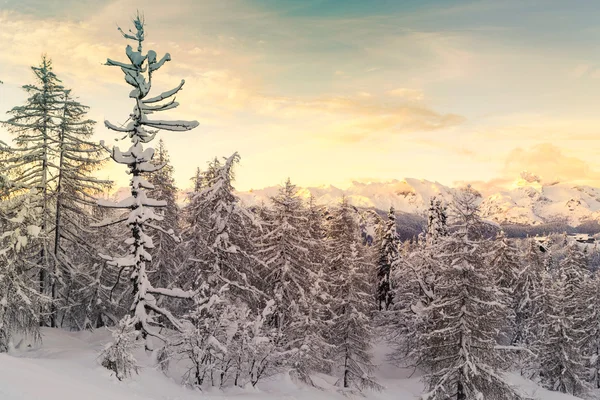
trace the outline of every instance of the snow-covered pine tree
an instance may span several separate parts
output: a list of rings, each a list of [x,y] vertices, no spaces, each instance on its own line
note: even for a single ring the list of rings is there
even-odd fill
[[[393,301],[393,289],[391,283],[391,279],[392,267],[396,265],[399,256],[398,249],[399,240],[396,227],[396,218],[394,208],[390,207],[387,220],[385,222],[378,250],[377,273],[377,302],[379,311],[389,309]]]
[[[168,310],[157,303],[157,297],[191,298],[195,293],[173,288],[165,288],[155,287],[148,279],[147,266],[152,264],[152,258],[149,252],[153,247],[152,239],[146,232],[147,228],[161,229],[153,223],[161,218],[153,209],[167,206],[166,201],[158,201],[147,197],[146,190],[154,190],[153,186],[143,176],[158,170],[163,166],[151,164],[155,151],[150,147],[144,150],[143,145],[153,140],[158,130],[177,131],[187,131],[197,126],[198,122],[156,120],[148,118],[150,114],[173,109],[179,105],[174,98],[184,85],[183,79],[177,87],[153,97],[148,96],[151,89],[153,75],[172,57],[167,53],[159,60],[155,51],[151,50],[144,54],[142,46],[145,38],[143,18],[138,15],[133,21],[136,30],[126,33],[119,29],[125,39],[137,41],[137,51],[128,45],[125,52],[130,62],[119,62],[108,59],[106,65],[119,67],[125,75],[125,81],[134,88],[129,94],[136,102],[126,125],[120,126],[105,121],[106,128],[123,134],[131,140],[132,146],[126,151],[122,151],[116,146],[112,148],[111,156],[116,163],[126,165],[131,176],[131,196],[117,203],[99,200],[98,204],[103,207],[129,210],[129,215],[101,225],[126,222],[131,234],[126,243],[129,247],[127,254],[121,257],[104,256],[111,264],[122,270],[128,271],[133,288],[134,298],[125,330],[132,326],[136,336],[145,339],[145,348],[150,349],[149,336],[167,340],[155,327],[157,323],[157,317],[163,317],[174,330],[183,330],[181,322]]]
[[[433,256],[438,250],[437,245],[444,237],[448,236],[448,226],[447,205],[441,200],[433,196],[430,200],[430,206],[428,210],[426,231],[424,241],[420,232],[419,236],[420,240],[415,244],[415,251],[412,252],[409,263],[412,280],[417,283],[416,287],[418,288],[420,300],[414,306],[420,307],[429,304],[432,300],[434,295],[437,266],[436,268],[437,263]]]
[[[70,90],[65,90],[52,70],[52,62],[44,55],[41,65],[32,69],[36,77],[36,84],[23,86],[30,95],[24,106],[16,107],[10,111],[11,117],[5,124],[16,136],[11,156],[7,157],[3,171],[11,177],[14,191],[35,187],[41,195],[39,199],[42,209],[40,225],[44,234],[38,244],[39,248],[37,252],[41,291],[48,294],[54,300],[50,303],[49,322],[50,326],[57,326],[60,311],[66,304],[67,300],[71,301],[72,275],[78,266],[88,261],[82,260],[79,253],[76,257],[69,257],[85,246],[87,253],[92,253],[89,241],[85,238],[88,233],[90,207],[94,202],[94,196],[109,184],[92,176],[92,172],[102,164],[102,147],[89,141],[95,122],[86,118],[87,107],[81,104],[71,95]]]
[[[503,329],[506,322],[506,307],[503,303],[504,293],[496,287],[491,270],[485,261],[483,249],[485,244],[480,235],[481,230],[475,193],[468,188],[455,195],[453,207],[455,218],[454,232],[449,236],[441,239],[435,258],[439,261],[435,284],[435,297],[423,310],[424,315],[418,327],[418,335],[412,355],[417,365],[425,371],[426,392],[421,398],[428,400],[456,399],[460,400],[501,399],[519,399],[523,398],[505,379],[499,368],[504,362],[504,356],[497,347],[496,337],[497,331]]]
[[[561,261],[558,269],[553,276],[548,271],[543,274],[541,293],[539,297],[540,304],[533,319],[536,325],[537,336],[532,346],[538,357],[536,363],[539,369],[539,378],[543,385],[549,389],[578,396],[585,394],[588,388],[586,382],[587,368],[583,353],[585,336],[585,326],[587,314],[586,304],[581,303],[582,286],[588,273],[586,260],[582,251],[574,243],[568,246],[567,254]]]
[[[185,274],[186,280],[195,284],[204,281],[209,282],[216,289],[225,284],[229,285],[231,290],[249,304],[256,305],[260,292],[256,287],[259,275],[257,269],[258,265],[254,256],[251,240],[252,227],[255,223],[253,215],[241,205],[240,200],[234,192],[233,182],[234,178],[234,168],[241,158],[235,153],[221,162],[216,160],[210,164],[208,174],[202,178],[206,182],[200,192],[192,194],[189,205],[185,208],[185,213],[187,226],[185,232],[187,252],[191,262],[190,273]]]
[[[430,200],[427,217],[426,240],[428,245],[432,246],[436,244],[440,238],[448,235],[447,220],[447,207],[441,200],[433,196]]]
[[[203,183],[202,173],[201,168],[197,167],[193,177],[190,178],[193,187],[192,194],[193,196],[193,193],[198,193],[202,189]]]
[[[582,323],[583,337],[582,341],[583,345],[585,359],[588,370],[587,380],[594,389],[600,388],[600,277],[597,269],[585,278],[580,296],[580,302],[585,308],[585,319]]]
[[[152,231],[151,237],[154,247],[151,252],[153,262],[152,271],[147,272],[154,285],[158,287],[168,287],[176,282],[180,267],[183,262],[178,244],[180,220],[177,202],[177,189],[173,175],[174,171],[164,140],[160,138],[152,164],[163,167],[149,175],[148,181],[154,188],[150,193],[156,200],[165,202],[166,206],[162,208],[161,220],[155,224],[162,229]],[[173,234],[168,232],[173,229]]]
[[[324,241],[326,234],[326,229],[325,224],[327,211],[323,205],[318,204],[313,194],[311,192],[307,204],[307,228],[310,236],[313,240],[312,243],[313,246],[310,250],[310,256],[314,265],[317,266],[316,271],[322,271],[323,269],[326,254]]]
[[[15,146],[11,150],[13,156],[8,158],[0,172],[10,178],[12,191],[36,189],[39,195],[37,198],[42,210],[38,224],[42,230],[41,239],[37,243],[38,248],[30,261],[37,265],[39,276],[39,292],[44,295],[48,292],[53,266],[51,242],[51,232],[53,220],[53,211],[52,202],[54,192],[52,182],[55,176],[51,173],[56,157],[56,133],[58,129],[59,121],[57,117],[62,109],[61,103],[64,92],[61,82],[52,70],[52,61],[44,55],[38,67],[31,67],[35,77],[35,84],[22,86],[29,96],[24,105],[15,107],[8,112],[10,118],[2,124],[15,136],[13,141]]]
[[[309,255],[312,265],[311,271],[313,275],[313,278],[310,296],[312,300],[308,317],[311,333],[315,338],[320,340],[324,337],[327,342],[330,342],[329,337],[332,313],[331,306],[333,300],[332,295],[332,289],[335,284],[335,277],[328,274],[327,267],[327,259],[328,254],[327,250],[326,237],[327,232],[326,223],[328,212],[324,206],[317,204],[315,197],[311,193],[307,203],[307,227],[309,235],[312,239],[309,250]],[[320,369],[323,372],[329,372],[330,365],[323,363]]]
[[[527,346],[532,340],[535,335],[532,317],[536,312],[536,298],[540,290],[542,273],[544,272],[544,258],[535,239],[528,239],[525,244],[524,252],[521,257],[521,266],[514,284],[513,297],[516,306],[514,328],[514,335],[512,341],[512,345],[522,345]]]
[[[36,291],[35,278],[27,272],[30,267],[22,256],[31,243],[40,239],[39,216],[41,210],[39,206],[40,202],[37,198],[38,194],[33,190],[0,203],[0,226],[3,232],[0,238],[0,352],[5,352],[10,348],[11,339],[14,334],[24,334],[39,340],[40,304],[47,302],[45,297]]]
[[[441,202],[432,199],[428,215],[429,228],[430,233],[426,235],[426,240],[420,240],[417,244],[407,240],[399,246],[399,257],[392,269],[392,277],[395,301],[393,305],[385,314],[381,320],[386,338],[392,347],[392,351],[388,356],[391,361],[399,365],[411,365],[413,361],[406,357],[414,347],[418,339],[418,326],[423,323],[424,314],[423,309],[434,299],[434,286],[438,261],[433,257],[438,251],[439,243],[447,234],[447,228],[446,209]],[[434,229],[437,225],[441,229]]]
[[[94,243],[89,240],[94,235],[88,228],[93,221],[91,209],[96,204],[96,196],[110,186],[111,182],[96,178],[91,174],[100,167],[107,158],[103,148],[90,140],[95,122],[86,118],[88,107],[81,104],[73,97],[70,90],[65,90],[60,104],[62,108],[60,112],[56,143],[57,147],[56,179],[55,193],[52,253],[55,266],[50,281],[50,293],[53,300],[50,315],[50,326],[57,326],[59,316],[62,322],[73,303],[77,302],[74,279],[78,270],[85,268],[85,264],[99,261],[95,255]],[[60,306],[65,306],[66,310],[60,312]]]
[[[276,343],[278,350],[274,357],[281,356],[277,363],[291,368],[289,373],[295,378],[312,384],[310,373],[324,369],[326,362],[323,356],[326,352],[327,344],[320,329],[318,297],[311,296],[312,289],[318,277],[309,252],[315,245],[307,226],[307,210],[294,184],[288,179],[277,195],[271,199],[272,208],[266,210],[268,220],[263,222],[267,231],[261,237],[261,241],[258,245],[257,256],[262,260],[266,270],[263,280],[267,285],[265,291],[269,297],[275,299],[274,310],[268,324],[277,330]]]
[[[192,362],[193,368],[187,379],[188,383],[198,386],[208,383],[223,386],[231,373],[236,376],[235,382],[249,382],[244,373],[250,369],[247,354],[243,354],[241,349],[247,349],[253,339],[246,336],[252,334],[246,325],[259,313],[265,296],[256,286],[259,281],[258,266],[251,240],[255,219],[253,215],[243,207],[233,188],[234,168],[240,158],[236,152],[221,163],[216,159],[209,164],[208,174],[202,177],[203,182],[200,191],[191,195],[190,203],[185,209],[186,228],[184,232],[186,252],[189,264],[182,275],[192,289],[200,290],[209,301],[199,303],[186,313],[191,324],[183,333],[183,344],[176,349],[177,353],[186,355]],[[262,358],[253,361],[260,364],[267,355],[256,355]]]
[[[505,293],[505,297],[509,311],[507,317],[511,324],[506,327],[510,329],[503,331],[501,341],[505,344],[510,344],[515,334],[515,316],[518,307],[515,294],[515,286],[519,279],[519,273],[521,270],[521,262],[519,250],[513,242],[501,231],[491,245],[488,256],[490,267],[494,272],[494,281],[497,287]]]
[[[372,301],[369,276],[372,269],[372,264],[365,255],[365,251],[356,222],[352,214],[352,209],[344,197],[341,203],[333,211],[328,225],[327,240],[329,256],[328,264],[329,274],[336,277],[332,305],[334,315],[331,336],[333,346],[332,357],[335,361],[340,377],[337,384],[346,390],[377,389],[381,388],[372,375],[374,368],[370,352],[373,335],[370,318],[376,308]]]

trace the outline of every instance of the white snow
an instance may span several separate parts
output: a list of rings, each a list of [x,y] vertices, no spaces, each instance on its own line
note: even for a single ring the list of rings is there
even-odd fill
[[[177,378],[167,376],[150,366],[151,358],[141,350],[135,355],[142,368],[139,374],[126,381],[120,382],[98,363],[97,357],[104,344],[111,340],[110,332],[103,329],[92,332],[67,332],[56,329],[42,328],[43,343],[36,345],[23,340],[8,354],[0,354],[0,399],[5,400],[159,400],[229,400],[233,399],[248,400],[340,400],[349,398],[337,392],[333,384],[335,378],[323,375],[314,376],[315,383],[322,386],[321,390],[292,382],[287,375],[279,375],[265,381],[257,388],[233,389],[222,391],[217,389],[201,392],[181,386]],[[385,363],[386,348],[378,345],[375,349],[375,360],[379,367],[377,373],[380,383],[386,388],[380,392],[366,392],[364,398],[368,400],[415,400],[423,390],[417,372],[411,377],[412,370],[401,369]],[[529,394],[543,400],[569,400],[575,397],[547,391],[538,387],[534,383],[517,376],[512,376],[511,380]]]

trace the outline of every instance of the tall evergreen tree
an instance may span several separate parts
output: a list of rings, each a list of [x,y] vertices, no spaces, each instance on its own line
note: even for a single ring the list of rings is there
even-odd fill
[[[436,244],[439,239],[448,235],[447,207],[441,200],[433,196],[430,200],[427,217],[426,239],[429,246]]]
[[[537,243],[533,238],[526,241],[524,252],[522,256],[521,266],[514,287],[514,299],[516,307],[515,314],[515,329],[512,344],[526,346],[531,343],[535,334],[535,325],[532,318],[537,311],[536,297],[540,291],[542,279],[542,275],[544,271],[544,260]]]
[[[268,282],[265,292],[275,301],[274,308],[269,324],[277,330],[276,345],[282,358],[279,363],[290,368],[290,373],[296,378],[311,383],[310,372],[323,368],[326,343],[319,328],[317,297],[310,296],[317,277],[310,254],[315,242],[307,228],[307,210],[295,186],[288,179],[277,195],[271,199],[272,209],[267,210],[267,220],[265,224],[265,231],[258,246],[257,254],[263,262],[266,271],[263,282]]]
[[[137,51],[128,45],[125,52],[130,62],[120,62],[107,59],[107,65],[120,67],[125,76],[125,81],[134,88],[129,95],[136,101],[128,123],[122,127],[105,121],[105,125],[111,130],[126,134],[133,144],[127,151],[122,151],[116,146],[112,148],[111,156],[116,163],[127,165],[130,176],[131,196],[117,203],[99,200],[99,206],[129,210],[129,214],[111,223],[126,222],[132,236],[125,242],[129,247],[127,254],[121,257],[104,256],[110,263],[118,268],[129,272],[134,295],[129,315],[123,328],[125,336],[130,333],[139,338],[145,339],[147,349],[151,348],[148,336],[166,339],[155,327],[159,316],[168,322],[171,327],[177,330],[184,330],[181,323],[169,310],[157,304],[157,297],[190,298],[195,294],[174,288],[165,288],[155,287],[148,277],[147,266],[152,264],[152,258],[149,252],[153,247],[152,239],[146,232],[147,228],[161,229],[153,222],[163,219],[152,210],[167,206],[166,201],[158,201],[147,197],[146,190],[154,190],[153,186],[143,177],[147,174],[159,170],[163,165],[153,165],[154,150],[150,147],[144,149],[143,145],[152,141],[155,137],[158,130],[179,131],[186,131],[198,126],[197,122],[152,120],[148,116],[152,114],[172,109],[178,106],[173,96],[181,90],[184,84],[183,79],[178,86],[155,97],[149,97],[153,75],[172,57],[167,53],[159,60],[155,51],[151,50],[143,52],[143,43],[145,39],[144,20],[138,15],[134,20],[135,31],[121,32],[125,39],[137,41]],[[115,350],[119,345],[118,341],[113,344]]]
[[[76,101],[69,90],[65,90],[52,70],[51,61],[44,55],[41,66],[32,68],[37,79],[35,84],[23,87],[31,95],[24,106],[16,107],[10,111],[11,117],[5,124],[16,136],[14,141],[15,145],[2,170],[11,177],[14,191],[35,188],[41,195],[39,199],[42,209],[40,225],[43,233],[37,253],[41,292],[51,297],[49,320],[50,326],[57,326],[60,310],[70,298],[73,274],[80,262],[69,255],[77,252],[77,248],[86,247],[89,254],[91,246],[86,237],[90,233],[85,229],[90,223],[90,207],[94,202],[94,196],[103,190],[109,183],[95,178],[90,174],[102,164],[102,148],[89,140],[92,134],[94,122],[86,118],[87,107]]]
[[[497,287],[504,292],[507,303],[508,310],[507,317],[510,322],[506,331],[502,332],[502,340],[503,344],[510,344],[515,336],[515,316],[519,308],[517,301],[518,296],[515,292],[516,285],[519,280],[519,274],[521,270],[521,262],[519,250],[513,242],[501,231],[490,246],[488,260],[489,258],[490,267],[494,273],[494,282]]]
[[[88,228],[94,220],[90,209],[96,203],[96,196],[109,187],[111,183],[94,177],[92,173],[102,165],[105,159],[103,148],[90,140],[95,122],[86,118],[88,107],[81,104],[72,96],[70,90],[65,90],[62,98],[56,142],[58,154],[57,153],[56,176],[52,253],[55,266],[50,282],[50,292],[53,300],[50,318],[51,326],[57,326],[59,317],[58,306],[63,305],[69,307],[73,297],[71,292],[76,271],[82,268],[85,262],[98,262],[97,258],[91,255],[96,252],[90,239],[93,235]],[[81,256],[87,253],[87,257]]]
[[[595,389],[600,388],[600,277],[597,270],[587,276],[583,284],[581,292],[580,301],[584,308],[584,320],[582,323],[583,337],[582,341],[585,359],[588,370],[587,380],[590,384],[590,387]]]
[[[329,273],[336,278],[333,305],[332,343],[334,347],[332,356],[341,375],[337,384],[345,389],[377,389],[381,388],[372,375],[374,368],[370,352],[373,333],[370,323],[370,315],[375,310],[369,288],[369,272],[372,267],[366,256],[357,225],[353,217],[351,208],[344,197],[341,203],[333,212],[328,225],[328,232],[327,236],[329,256]]]
[[[539,374],[542,384],[549,389],[579,396],[587,391],[586,377],[587,371],[584,358],[585,327],[587,310],[585,304],[581,303],[582,287],[588,273],[586,260],[582,252],[574,242],[568,248],[566,256],[560,263],[556,276],[552,276],[547,271],[543,276],[540,298],[540,305],[533,319],[537,328],[537,335],[533,343],[533,347],[538,356]]]
[[[151,252],[153,262],[152,266],[151,279],[157,287],[168,287],[175,282],[183,260],[179,257],[180,249],[178,243],[180,234],[179,229],[180,224],[179,207],[177,203],[177,189],[173,175],[174,171],[164,141],[160,138],[152,164],[161,168],[149,174],[148,182],[155,188],[150,192],[156,200],[165,202],[166,206],[162,208],[161,220],[155,223],[160,229],[154,230],[151,235],[154,247]]]
[[[387,220],[384,227],[378,251],[377,276],[377,302],[379,311],[389,309],[393,301],[393,292],[391,276],[392,268],[397,263],[399,255],[398,250],[399,240],[396,227],[396,217],[393,207],[390,207]]]
[[[258,279],[257,263],[251,241],[252,226],[255,222],[254,216],[243,207],[234,191],[233,183],[234,177],[234,168],[240,158],[237,152],[221,163],[217,160],[211,163],[204,188],[198,193],[194,193],[185,211],[187,223],[185,235],[187,241],[186,245],[192,262],[191,270],[196,276],[185,278],[189,281],[207,281],[215,284],[215,288],[225,284],[230,285],[232,290],[245,296],[245,300],[249,301],[249,295],[256,297],[259,291],[256,287]]]
[[[506,382],[499,368],[504,364],[503,356],[497,348],[496,332],[504,327],[507,309],[503,303],[503,294],[496,286],[483,254],[485,244],[482,239],[476,197],[470,189],[457,193],[454,200],[455,232],[440,241],[437,257],[439,264],[435,284],[435,298],[424,310],[425,315],[419,327],[419,337],[412,354],[419,366],[425,370],[426,393],[421,398],[431,400],[443,399],[476,400],[485,398],[502,399],[519,399],[523,397]]]
[[[2,170],[2,174],[8,175],[12,181],[12,191],[36,189],[40,195],[38,199],[42,211],[39,217],[42,233],[33,262],[38,266],[40,293],[46,295],[50,286],[50,275],[53,271],[52,249],[50,240],[53,218],[52,198],[54,193],[51,186],[56,176],[50,171],[55,165],[57,150],[55,145],[56,135],[60,122],[57,117],[62,109],[61,102],[64,92],[61,82],[53,72],[51,60],[44,55],[39,66],[32,68],[35,78],[35,84],[22,86],[29,96],[24,105],[15,107],[8,112],[10,118],[3,123],[15,137],[13,141],[15,145],[12,150],[13,156],[7,160]]]

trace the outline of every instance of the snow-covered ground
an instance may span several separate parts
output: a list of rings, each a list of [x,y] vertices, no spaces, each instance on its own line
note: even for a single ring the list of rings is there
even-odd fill
[[[110,340],[110,334],[105,330],[71,333],[49,328],[43,330],[43,344],[30,347],[28,342],[23,342],[9,354],[0,354],[0,400],[192,400],[202,399],[213,400],[306,400],[347,399],[333,387],[334,377],[320,376],[314,380],[325,389],[321,390],[296,384],[281,374],[262,383],[259,388],[235,389],[224,391],[217,390],[202,392],[183,387],[177,380],[166,376],[149,365],[149,358],[142,353],[136,357],[143,367],[139,374],[124,382],[120,382],[98,364],[97,355],[104,344]],[[377,347],[375,356],[379,365],[378,376],[385,389],[380,392],[366,392],[364,398],[375,400],[412,400],[418,397],[422,387],[417,376],[410,377],[410,371],[399,369],[385,362],[385,348]],[[512,379],[528,394],[543,400],[567,400],[575,397],[549,392],[515,375]]]

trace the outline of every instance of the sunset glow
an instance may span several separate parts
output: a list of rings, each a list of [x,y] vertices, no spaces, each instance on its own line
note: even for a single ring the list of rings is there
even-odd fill
[[[115,136],[103,127],[103,119],[124,123],[131,107],[120,72],[103,65],[107,57],[122,59],[124,44],[116,26],[129,27],[130,21],[122,17],[140,10],[146,18],[149,45],[159,52],[169,51],[175,63],[166,66],[155,87],[168,89],[182,77],[186,79],[180,107],[172,117],[199,120],[200,126],[192,132],[161,134],[171,154],[179,187],[186,187],[196,167],[204,167],[209,159],[238,151],[243,159],[237,175],[237,188],[244,191],[282,183],[288,176],[300,186],[345,185],[352,181],[376,181],[414,177],[443,183],[472,182],[482,188],[510,186],[524,169],[540,176],[545,183],[555,180],[600,185],[599,131],[600,77],[600,30],[596,18],[599,4],[579,1],[577,8],[560,1],[338,1],[216,0],[164,2],[160,1],[67,1],[7,0],[0,2],[0,81],[0,116],[27,98],[20,87],[33,81],[29,66],[38,64],[42,53],[47,53],[54,63],[54,71],[82,102],[91,107],[90,116],[97,121],[95,138],[112,142]],[[123,168],[112,163],[101,173],[126,185]],[[0,139],[7,141],[11,136],[0,128]]]

